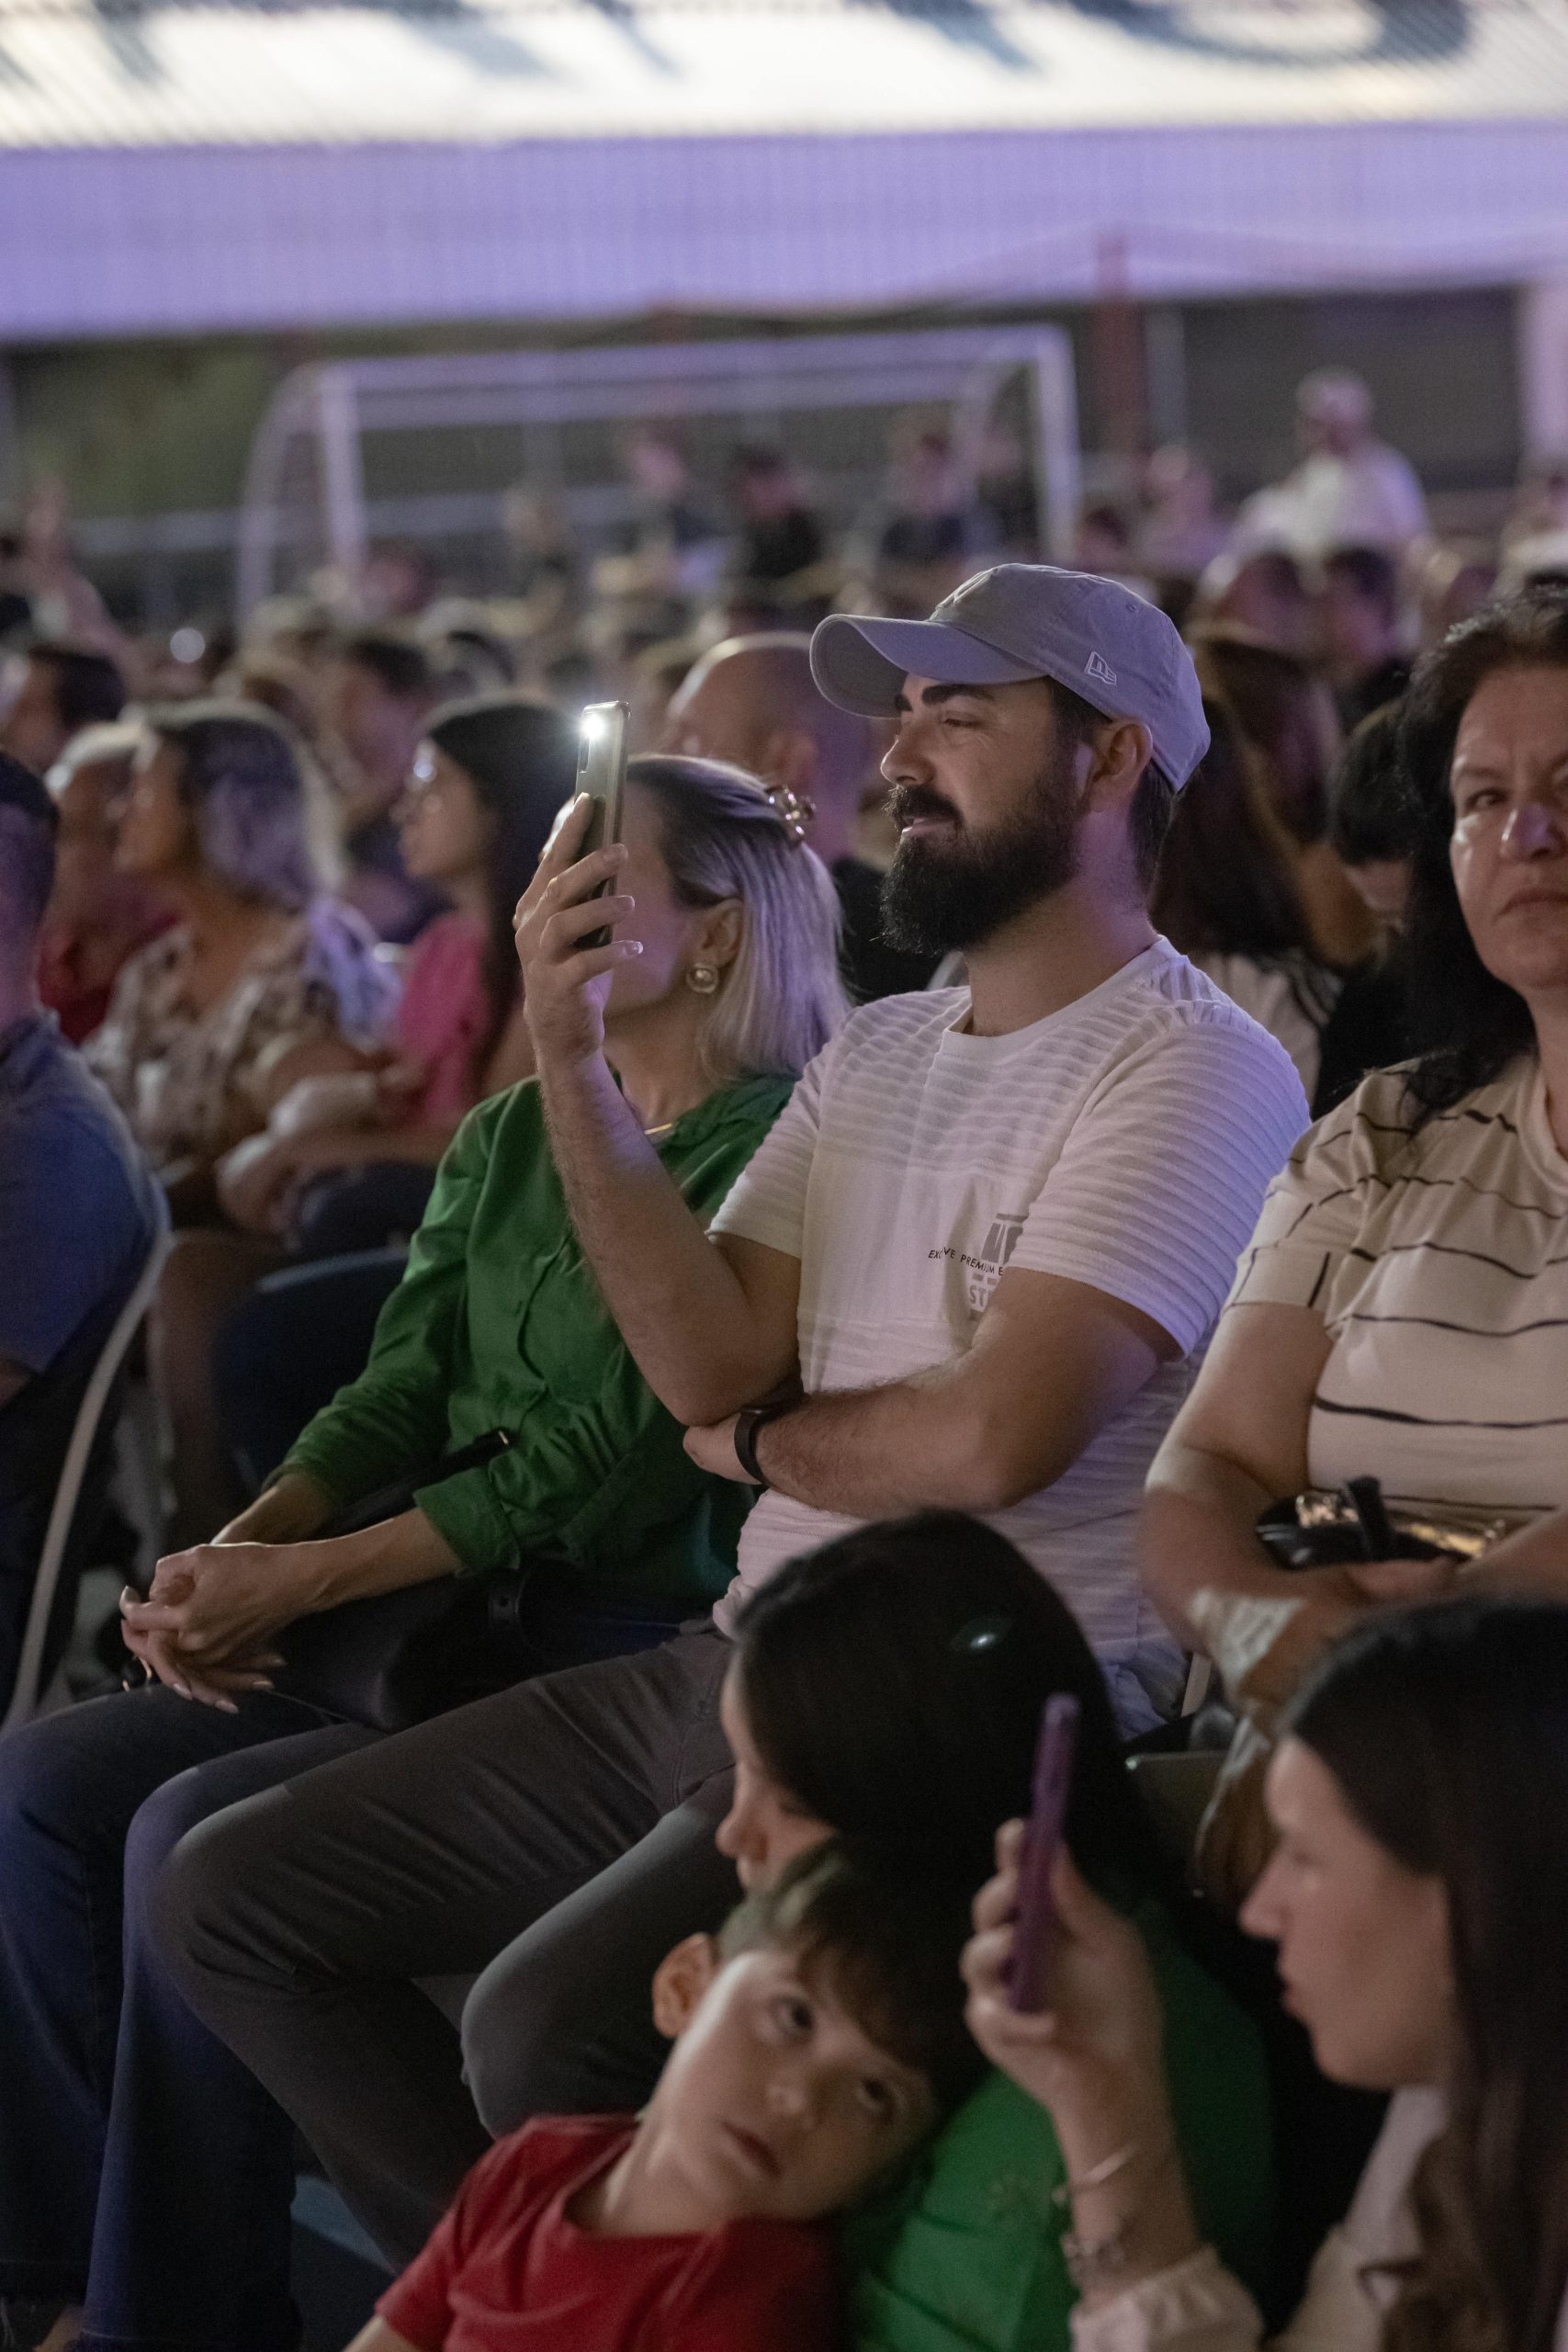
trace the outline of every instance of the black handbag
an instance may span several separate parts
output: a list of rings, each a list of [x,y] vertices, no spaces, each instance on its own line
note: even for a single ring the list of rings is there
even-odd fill
[[[1508,1532],[1515,1522],[1507,1517],[1450,1506],[1389,1506],[1377,1479],[1371,1476],[1352,1479],[1337,1489],[1314,1488],[1272,1503],[1257,1520],[1256,1532],[1278,1566],[1292,1570],[1363,1563],[1396,1557],[1475,1559],[1493,1543]]]
[[[442,1576],[394,1591],[350,1600],[292,1622],[278,1637],[287,1663],[274,1674],[275,1688],[337,1717],[383,1733],[402,1730],[459,1704],[509,1687],[536,1669],[524,1625],[523,1602],[533,1571],[525,1569],[472,1580]],[[506,1432],[495,1430],[444,1459],[431,1471],[379,1491],[330,1522],[325,1536],[353,1533],[408,1510],[417,1488],[486,1463],[511,1444]]]

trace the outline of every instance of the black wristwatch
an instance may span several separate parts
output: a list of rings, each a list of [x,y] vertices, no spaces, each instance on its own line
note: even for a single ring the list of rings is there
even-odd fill
[[[745,1408],[737,1415],[733,1433],[734,1451],[746,1476],[763,1490],[768,1490],[772,1485],[757,1458],[755,1444],[757,1433],[763,1425],[792,1410],[793,1400]]]

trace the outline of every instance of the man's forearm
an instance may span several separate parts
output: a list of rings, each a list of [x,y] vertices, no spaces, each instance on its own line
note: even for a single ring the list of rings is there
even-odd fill
[[[658,1158],[601,1057],[563,1069],[539,1073],[552,1150],[576,1233],[612,1316],[650,1389],[677,1419],[690,1424],[712,1421],[758,1398],[792,1368],[765,1361],[742,1283],[705,1232]]]
[[[815,1508],[868,1520],[925,1509],[950,1509],[980,1513],[1004,1509],[1059,1476],[1070,1464],[1070,1452],[1058,1463],[1032,1459],[1026,1468],[1010,1445],[997,1443],[957,1394],[950,1368],[940,1367],[878,1388],[816,1395],[761,1427],[756,1435],[756,1458],[773,1487]]]

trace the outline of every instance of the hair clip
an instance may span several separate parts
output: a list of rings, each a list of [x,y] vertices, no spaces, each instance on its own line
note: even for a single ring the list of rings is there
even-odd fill
[[[787,785],[766,785],[762,786],[764,797],[783,824],[792,842],[796,846],[805,845],[806,832],[817,815],[814,802]]]
[[[949,1646],[955,1654],[974,1656],[986,1655],[998,1649],[1012,1631],[1012,1620],[1000,1616],[989,1616],[972,1620],[951,1637]]]

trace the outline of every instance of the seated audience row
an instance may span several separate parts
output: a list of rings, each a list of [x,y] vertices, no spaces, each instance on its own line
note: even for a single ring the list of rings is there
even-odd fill
[[[1153,928],[1146,904],[1165,841],[1168,902],[1212,922],[1196,850],[1224,779],[1263,864],[1269,824],[1224,711],[1210,723],[1170,624],[1114,582],[1006,565],[965,585],[927,623],[832,619],[811,657],[827,696],[894,726],[886,765],[901,836],[882,916],[895,948],[965,957],[966,985],[839,1012],[829,880],[801,839],[803,794],[676,759],[635,769],[626,845],[581,858],[581,810],[558,824],[516,911],[535,1081],[496,1096],[461,1128],[361,1379],[316,1418],[251,1513],[125,1600],[127,1640],[155,1687],[31,1726],[0,1754],[0,2032],[24,2098],[0,2127],[0,2284],[87,2301],[57,2337],[283,2348],[291,2121],[391,2257],[414,2256],[486,2139],[539,2115],[635,2107],[656,2078],[645,1984],[671,1943],[719,1928],[739,1861],[759,1884],[830,1833],[901,1844],[936,1782],[966,1890],[998,1818],[1018,1809],[1043,1689],[1072,1687],[1086,1716],[1069,1833],[1050,2040],[1009,2024],[998,1996],[1009,1878],[985,1896],[971,1967],[976,2031],[1051,2114],[988,2084],[964,2104],[909,2187],[850,2229],[855,2340],[891,2351],[1065,2342],[1071,2303],[1084,2342],[1256,2341],[1255,2321],[1201,2237],[1265,2295],[1266,2157],[1210,2199],[1204,2096],[1224,2086],[1226,2132],[1254,2095],[1222,2065],[1233,2010],[1195,1956],[1211,1946],[1160,1878],[1110,1728],[1145,1730],[1172,1712],[1182,1666],[1153,1608],[1202,1648],[1237,1603],[1277,1602],[1291,1673],[1390,1600],[1445,1592],[1456,1558],[1393,1532],[1393,1556],[1285,1574],[1269,1566],[1255,1521],[1283,1497],[1373,1474],[1392,1511],[1484,1521],[1476,1589],[1564,1590],[1568,1503],[1559,1459],[1568,974],[1568,617],[1542,594],[1461,629],[1416,674],[1399,742],[1413,797],[1407,940],[1417,1060],[1368,1079],[1294,1148],[1307,1109],[1286,1053]],[[1425,2032],[1338,2057],[1329,1979],[1302,1977],[1303,2010],[1331,2074],[1454,2095],[1415,2201],[1423,2249],[1387,2320],[1387,2344],[1438,2343],[1450,2306],[1475,2338],[1551,2347],[1565,2284],[1555,2247],[1493,2232],[1496,2188],[1458,2160],[1460,2119],[1483,2112],[1443,2008],[1451,1849],[1435,1839],[1418,1693],[1409,1700],[1411,1806],[1379,1812],[1376,1762],[1307,1695],[1272,1768],[1287,1844],[1247,1916],[1292,1949],[1291,1841],[1404,1869],[1412,1932],[1386,1989]],[[770,1101],[705,1195],[671,1153],[745,1021]],[[669,1628],[688,1590],[660,1585],[643,1431],[716,1566],[739,1534],[738,1572],[706,1627]],[[456,2250],[447,2233],[381,2324],[435,2352]],[[1419,2150],[1399,2105],[1350,2243],[1378,2248]],[[1312,1688],[1410,1688],[1394,1635],[1373,1624]],[[685,882],[699,811],[724,794],[741,867]],[[1055,1672],[1010,1684],[1026,1590],[1055,1611]],[[638,2211],[656,2132],[610,2143],[603,2196]],[[1472,1606],[1465,1639],[1500,1660],[1529,1611]],[[1451,1697],[1439,1602],[1401,1637]],[[1331,2253],[1291,2341],[1357,2288]],[[399,1622],[436,1670],[415,1697],[387,1645]],[[987,1690],[948,1747],[933,1691]],[[681,2018],[712,1963],[703,1944],[661,1996]],[[462,2005],[460,2039],[424,1984],[479,1973]],[[686,1089],[649,1089],[655,1037],[685,1059]],[[1332,817],[1325,772],[1303,773],[1314,850]],[[389,1479],[364,1533],[332,1533],[328,1519]],[[1449,2201],[1454,2262],[1425,2218],[1428,2173]],[[382,1645],[378,1674],[354,1681],[351,1623]],[[814,1034],[779,1026],[809,970]],[[931,2121],[941,2102],[918,2065],[904,2098]],[[1384,2332],[1375,2298],[1355,2307],[1367,2352]],[[1177,2052],[1202,2018],[1190,2103]],[[1130,1539],[1145,1473],[1141,1595]],[[124,1967],[100,1932],[124,1901]],[[1054,2188],[1074,2234],[1040,2230]],[[770,887],[798,912],[768,935]],[[1109,1988],[1079,2020],[1079,1978]]]

